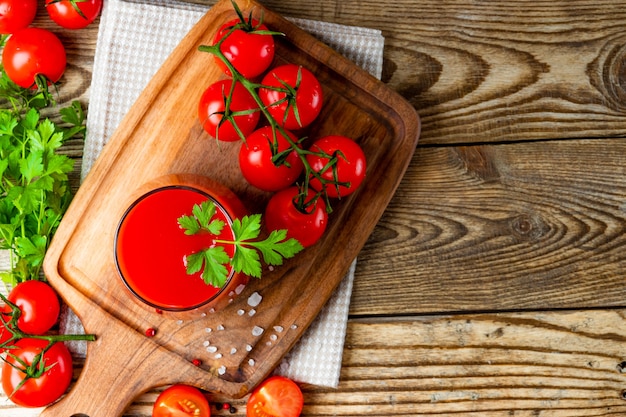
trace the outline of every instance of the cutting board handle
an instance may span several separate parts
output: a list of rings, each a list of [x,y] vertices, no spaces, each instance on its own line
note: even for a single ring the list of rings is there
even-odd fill
[[[234,398],[240,397],[246,388],[243,384],[231,382],[215,377],[198,367],[191,367],[186,359],[169,351],[139,331],[129,331],[126,324],[116,319],[66,282],[60,279],[61,293],[79,312],[87,312],[81,319],[87,332],[91,329],[98,329],[100,333],[96,335],[96,341],[88,342],[86,361],[78,380],[65,397],[42,411],[39,417],[120,417],[136,397],[152,388],[177,383],[176,375],[180,375],[179,369],[186,369],[185,381],[206,390],[225,394]]]

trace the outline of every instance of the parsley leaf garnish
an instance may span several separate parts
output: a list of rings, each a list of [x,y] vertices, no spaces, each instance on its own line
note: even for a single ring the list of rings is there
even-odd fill
[[[192,214],[181,216],[178,220],[179,225],[188,236],[203,232],[215,235],[214,246],[186,256],[186,269],[188,274],[194,274],[202,271],[201,275],[205,283],[221,288],[227,281],[229,269],[229,264],[236,273],[243,273],[251,277],[260,278],[262,273],[261,255],[265,264],[275,266],[282,265],[285,260],[294,256],[304,248],[297,240],[292,238],[288,239],[286,230],[272,231],[266,239],[258,240],[261,232],[261,214],[256,214],[235,219],[232,225],[234,240],[225,240],[217,238],[225,225],[223,221],[214,218],[216,211],[216,206],[212,201],[207,200],[200,204],[196,204],[192,209]],[[231,245],[235,247],[234,255],[231,259],[225,250],[223,245]]]

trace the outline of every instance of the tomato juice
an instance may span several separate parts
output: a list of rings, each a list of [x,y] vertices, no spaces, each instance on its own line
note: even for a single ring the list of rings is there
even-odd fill
[[[231,265],[226,266],[230,275],[223,287],[219,288],[206,284],[201,277],[201,271],[190,276],[186,269],[186,256],[215,245],[214,239],[233,240],[232,221],[243,214],[243,206],[233,194],[218,188],[218,192],[214,192],[214,187],[198,187],[186,184],[173,184],[151,189],[133,202],[122,217],[117,230],[115,242],[115,258],[118,271],[124,283],[134,296],[152,309],[175,312],[215,308],[240,284],[245,283],[248,277],[233,273]],[[212,200],[216,207],[215,219],[222,220],[225,225],[219,236],[204,232],[188,236],[177,221],[182,216],[192,214],[193,205]],[[223,246],[225,251],[231,259],[234,254],[234,246],[229,244],[216,243]]]

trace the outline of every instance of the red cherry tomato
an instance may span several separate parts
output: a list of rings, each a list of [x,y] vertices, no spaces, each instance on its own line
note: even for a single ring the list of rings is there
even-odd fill
[[[210,417],[210,409],[208,401],[199,389],[187,385],[177,384],[171,386],[165,390],[158,396],[153,408],[152,417]]]
[[[223,120],[225,115],[226,103],[226,99],[232,92],[232,98],[229,109],[230,112],[250,112],[246,114],[235,115],[233,118],[244,137],[253,132],[260,118],[260,112],[252,110],[259,109],[252,95],[239,82],[235,83],[234,89],[232,89],[233,81],[229,79],[218,81],[210,85],[204,92],[199,102],[198,111],[199,118],[206,132],[222,141],[235,141],[241,139],[230,120]]]
[[[15,32],[7,41],[2,56],[2,62],[9,78],[18,85],[24,88],[29,88],[35,85],[37,76],[44,76],[48,82],[55,83],[60,79],[66,69],[66,55],[64,46],[56,35],[45,29],[30,27]]]
[[[96,19],[102,8],[103,0],[45,0],[47,12],[50,18],[61,27],[69,29],[80,29],[86,27]]]
[[[10,34],[29,26],[35,18],[37,10],[37,0],[0,0],[0,34]]]
[[[273,376],[264,381],[253,391],[248,400],[246,408],[246,417],[295,417],[300,416],[303,406],[304,401],[302,392],[297,384],[288,378],[280,376]]]
[[[61,342],[56,342],[43,354],[41,366],[48,369],[39,376],[27,378],[25,382],[24,366],[20,361],[30,366],[47,346],[49,342],[44,340],[25,338],[15,342],[15,348],[10,350],[10,354],[6,358],[1,370],[2,386],[6,394],[15,404],[26,407],[42,407],[53,403],[65,393],[71,382],[73,374],[73,367],[71,355],[67,347]],[[38,366],[34,368],[43,369]]]
[[[215,44],[227,35],[227,37],[220,46],[220,50],[239,73],[249,79],[255,78],[265,72],[269,67],[273,61],[275,50],[274,40],[272,34],[265,34],[255,33],[255,31],[269,31],[266,26],[253,19],[251,24],[243,24],[239,19],[235,19],[223,24],[216,34],[213,44]],[[216,56],[215,59],[219,66],[227,75],[231,75],[230,71],[220,58]]]
[[[42,335],[52,328],[59,318],[60,306],[58,296],[52,287],[44,282],[31,280],[20,283],[13,288],[9,294],[8,300],[19,307],[21,311],[21,315],[17,321],[17,325],[19,329],[26,333],[34,335]]]
[[[324,187],[319,179],[311,177],[310,186],[319,191],[325,188],[328,197],[341,197],[349,195],[359,187],[365,177],[366,169],[366,159],[362,148],[353,140],[345,136],[331,135],[318,140],[311,146],[310,150],[316,153],[320,152],[330,156],[336,156],[337,160],[335,167],[336,175],[332,167],[325,168],[329,162],[330,158],[315,154],[309,154],[306,158],[313,171],[320,172],[323,179],[335,182],[333,183],[326,183]]]
[[[322,87],[315,75],[305,68],[294,64],[286,64],[273,69],[262,79],[262,84],[266,86],[286,88],[294,90],[295,94],[288,94],[284,91],[279,91],[267,88],[259,88],[259,95],[261,99],[274,119],[287,129],[294,130],[305,127],[312,123],[321,111],[323,99]]]
[[[308,247],[316,243],[322,236],[325,232],[328,220],[328,216],[325,203],[322,198],[315,198],[316,194],[313,190],[309,189],[306,199],[307,203],[312,202],[311,205],[305,208],[306,212],[302,211],[296,206],[295,201],[299,193],[298,187],[294,186],[280,191],[273,195],[270,199],[266,207],[265,214],[265,225],[268,231],[275,230],[287,230],[287,238],[294,238],[300,242],[304,247]]]
[[[294,149],[288,153],[285,159],[286,164],[276,165],[272,160],[273,156],[271,146],[276,139],[277,153],[292,149],[287,139],[278,130],[274,136],[272,127],[265,126],[252,133],[241,146],[239,156],[239,164],[242,174],[250,184],[264,191],[277,191],[292,185],[300,175],[304,168],[303,162]],[[297,138],[287,130],[287,134],[293,143],[297,142]]]

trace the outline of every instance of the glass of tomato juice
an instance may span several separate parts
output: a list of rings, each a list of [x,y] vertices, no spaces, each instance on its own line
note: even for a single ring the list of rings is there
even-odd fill
[[[217,244],[221,244],[231,259],[235,250],[233,245],[214,242],[216,239],[230,241],[234,238],[232,227],[233,220],[247,214],[244,206],[232,191],[215,181],[203,176],[192,174],[174,174],[158,178],[142,187],[122,217],[117,228],[114,247],[116,267],[125,286],[139,303],[153,311],[183,314],[195,314],[215,311],[227,305],[249,278],[243,274],[235,273],[230,265],[226,265],[229,273],[225,284],[220,288],[205,283],[200,272],[189,275],[186,268],[186,256]],[[199,205],[208,200],[212,201],[217,209],[214,219],[223,220],[224,226],[219,236],[202,232],[188,236],[178,222],[180,216],[191,215],[194,205]]]

